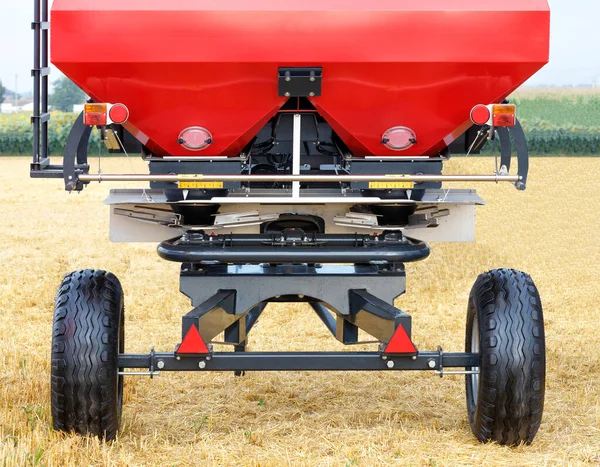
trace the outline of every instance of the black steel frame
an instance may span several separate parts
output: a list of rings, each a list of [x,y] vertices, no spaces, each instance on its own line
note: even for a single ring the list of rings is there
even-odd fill
[[[411,316],[365,290],[348,287],[348,267],[326,266],[331,269],[340,268],[337,274],[322,277],[314,267],[298,265],[268,266],[264,274],[270,276],[269,286],[271,297],[253,305],[239,309],[238,295],[248,292],[247,274],[242,273],[244,267],[232,268],[225,265],[198,266],[188,263],[181,266],[181,290],[194,301],[192,291],[204,286],[213,287],[215,282],[207,281],[212,277],[222,280],[225,275],[235,280],[205,299],[182,317],[182,343],[194,326],[207,345],[208,353],[193,354],[180,352],[180,343],[172,352],[119,355],[118,362],[120,370],[144,369],[150,377],[162,371],[231,371],[240,376],[246,371],[336,371],[424,370],[433,371],[442,376],[445,368],[460,368],[468,371],[479,366],[479,355],[474,353],[444,353],[440,347],[437,351],[419,351],[396,354],[387,352],[386,347],[400,325],[410,340],[411,333]],[[378,351],[368,352],[246,352],[248,335],[268,303],[279,303],[304,302],[309,304],[333,336],[344,344],[370,343],[379,345]],[[302,278],[314,276],[345,291],[347,303],[345,309],[338,309],[325,302],[304,292],[312,286],[304,286],[305,279],[297,286],[298,294],[280,294],[283,287],[274,278],[292,274]],[[370,283],[367,277],[378,274],[379,266],[355,265],[355,271],[349,274],[365,277],[365,283]],[[399,281],[405,277],[403,265],[396,265],[386,273]],[[358,329],[364,330],[376,339],[368,342],[358,342]],[[233,352],[213,352],[213,345],[224,344],[233,346]],[[224,337],[222,342],[213,341],[222,332]],[[398,287],[403,288],[403,282],[398,282]],[[230,284],[238,284],[234,289]]]
[[[203,356],[182,357],[172,353],[128,354],[121,354],[118,359],[119,369],[146,369],[156,371],[314,371],[377,371],[390,370],[435,371],[439,373],[445,368],[475,368],[479,366],[479,353],[447,353],[440,351],[424,351],[411,356],[388,356],[378,352],[218,352]]]
[[[34,59],[32,75],[34,81],[33,96],[34,111],[31,120],[33,127],[33,161],[32,170],[40,170],[49,165],[48,150],[48,123],[50,116],[48,109],[48,83],[50,71],[49,62],[49,9],[48,0],[34,0],[34,20],[31,25],[34,32]]]
[[[182,340],[193,323],[205,341],[209,342],[221,332],[225,331],[225,343],[243,345],[249,332],[268,303],[300,302],[309,304],[334,337],[344,344],[358,344],[358,328],[362,329],[381,342],[388,342],[400,323],[409,335],[411,328],[411,317],[392,305],[394,299],[405,292],[405,272],[403,264],[359,265],[310,265],[306,264],[260,265],[201,265],[188,263],[181,266],[180,291],[190,298],[195,308],[183,318]]]

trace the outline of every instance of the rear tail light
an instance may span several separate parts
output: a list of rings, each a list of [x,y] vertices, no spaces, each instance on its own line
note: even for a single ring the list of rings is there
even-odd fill
[[[482,105],[477,105],[472,109],[471,114],[471,119],[474,124],[482,126],[489,123],[492,115],[490,110],[488,106]]]
[[[128,108],[123,104],[91,103],[89,103],[84,105],[84,124],[90,126],[105,126],[112,123],[121,124],[127,121],[129,114]]]
[[[471,121],[477,125],[488,125],[494,127],[511,127],[516,125],[516,106],[513,104],[493,104],[491,105],[476,105],[471,111]]]
[[[492,123],[494,127],[510,127],[515,126],[516,122],[516,106],[513,104],[502,104],[498,105],[492,105]]]
[[[107,124],[108,117],[108,113],[107,104],[85,104],[84,109],[84,124],[90,126],[103,126]]]
[[[115,104],[110,108],[109,113],[109,118],[112,122],[117,124],[121,124],[127,121],[129,116],[129,111],[127,107],[123,104]]]

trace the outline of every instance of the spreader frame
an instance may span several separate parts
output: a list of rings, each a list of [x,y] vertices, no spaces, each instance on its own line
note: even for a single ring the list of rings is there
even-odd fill
[[[223,331],[225,344],[244,345],[247,336],[268,303],[309,303],[316,313],[336,339],[345,344],[358,344],[358,328],[367,332],[380,342],[387,343],[401,324],[410,339],[411,319],[409,315],[393,306],[394,300],[405,292],[405,270],[403,264],[359,265],[343,265],[271,264],[230,266],[218,265],[201,266],[194,264],[182,264],[180,276],[180,291],[190,299],[194,308],[182,318],[182,341],[186,337],[192,325],[196,327],[204,341],[210,342]]]
[[[444,353],[440,347],[437,351],[420,352],[411,340],[412,322],[411,316],[393,305],[394,300],[405,292],[405,268],[403,263],[390,263],[383,261],[376,264],[337,265],[329,264],[271,264],[249,265],[182,263],[180,275],[180,291],[191,299],[194,308],[182,318],[182,342],[171,352],[158,353],[153,350],[148,354],[120,354],[118,360],[121,375],[154,376],[163,371],[232,371],[239,375],[246,371],[325,371],[348,370],[354,371],[417,370],[433,371],[443,376],[445,368],[461,368],[447,373],[467,374],[477,371],[478,353]],[[345,345],[379,344],[378,350],[370,352],[246,352],[248,336],[269,303],[308,303],[334,338]],[[258,235],[240,239],[232,248],[244,250]],[[282,250],[315,250],[319,246],[278,246]],[[214,352],[213,345],[232,345],[234,352]],[[368,333],[374,339],[359,342],[359,329]],[[426,244],[408,242],[419,251],[429,251]],[[400,350],[391,344],[396,339],[403,339],[404,347]],[[190,243],[190,248],[207,248],[201,243]],[[347,241],[341,236],[332,236],[338,242]],[[214,249],[218,251],[222,247],[215,241]],[[223,341],[214,340],[223,334]],[[406,261],[422,259],[414,257]]]

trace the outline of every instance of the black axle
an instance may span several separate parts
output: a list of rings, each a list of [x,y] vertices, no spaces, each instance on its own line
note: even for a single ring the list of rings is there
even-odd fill
[[[429,352],[419,352],[414,356],[386,356],[376,352],[222,352],[201,356],[178,356],[174,353],[121,354],[118,359],[119,369],[153,369],[153,371],[334,371],[338,370],[351,371],[406,370],[441,370],[445,368],[471,368],[479,366],[479,353],[447,353],[431,351]]]

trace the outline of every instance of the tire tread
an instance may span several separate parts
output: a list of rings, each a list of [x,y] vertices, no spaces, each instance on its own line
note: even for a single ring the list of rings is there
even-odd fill
[[[51,381],[51,409],[54,429],[86,435],[93,435],[109,440],[116,436],[121,411],[117,373],[118,349],[123,317],[123,292],[118,280],[112,273],[96,270],[82,270],[68,274],[63,280],[56,294],[53,327]]]
[[[480,367],[478,401],[476,406],[471,401],[469,380],[467,376],[467,401],[471,426],[474,434],[482,442],[493,441],[506,445],[528,444],[532,442],[539,428],[543,412],[545,369],[545,346],[542,305],[537,288],[528,274],[510,269],[501,269],[487,272],[479,276],[473,287],[469,300],[466,343],[467,351],[470,350],[471,327],[477,312],[480,328]]]

